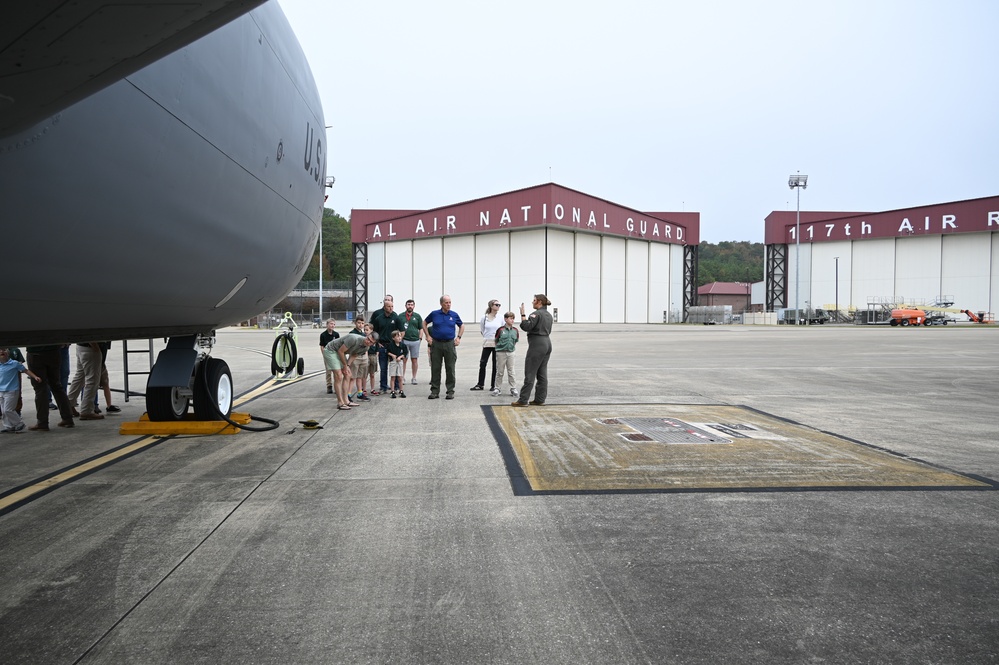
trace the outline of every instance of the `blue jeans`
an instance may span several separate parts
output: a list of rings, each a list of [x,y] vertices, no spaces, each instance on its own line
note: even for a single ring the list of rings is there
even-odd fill
[[[388,363],[387,348],[379,343],[378,352],[380,375],[380,391],[384,393],[388,391]]]

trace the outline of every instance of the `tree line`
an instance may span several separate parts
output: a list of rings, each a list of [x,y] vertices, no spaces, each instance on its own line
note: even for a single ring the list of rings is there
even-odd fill
[[[764,272],[764,244],[741,241],[725,241],[715,244],[701,241],[698,252],[698,286],[714,282],[753,282],[762,280]],[[350,222],[330,208],[325,208],[322,220],[322,273],[324,281],[351,281],[353,277],[353,260],[350,233]],[[302,278],[303,281],[318,281],[320,273],[320,253],[317,248],[310,264]]]

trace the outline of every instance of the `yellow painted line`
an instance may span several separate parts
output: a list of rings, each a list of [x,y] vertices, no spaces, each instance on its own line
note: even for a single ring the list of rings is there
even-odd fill
[[[160,437],[146,437],[108,453],[74,466],[71,468],[21,489],[0,499],[0,512],[38,493],[71,480],[110,463],[118,459],[141,450],[161,441]]]
[[[0,498],[0,514],[3,514],[16,505],[26,501],[35,495],[71,481],[88,473],[163,441],[164,435],[149,435],[107,453],[75,465],[65,470],[33,483]],[[234,400],[234,406],[242,404],[255,398],[274,391],[279,388],[324,373],[315,372],[290,379],[270,379],[253,390]],[[233,413],[232,420],[244,424],[251,420],[247,414]],[[213,434],[225,421],[211,421],[207,423],[214,428]],[[179,425],[194,423],[182,421]],[[140,426],[141,422],[132,424]]]
[[[292,384],[325,373],[317,371],[318,372],[308,373],[299,377],[289,378],[271,378],[256,388],[241,396],[234,401],[233,406],[238,406],[259,397],[274,391],[284,386]]]

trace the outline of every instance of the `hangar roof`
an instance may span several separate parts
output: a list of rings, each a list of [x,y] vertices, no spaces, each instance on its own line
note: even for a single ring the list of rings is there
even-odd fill
[[[990,231],[999,231],[999,196],[989,197],[915,207],[883,212],[827,212],[801,211],[801,242],[823,242],[923,235],[938,235]],[[773,211],[765,218],[765,244],[795,244],[796,223],[796,211]]]
[[[750,283],[728,282],[713,282],[697,288],[698,295],[736,295],[745,296],[750,290],[752,285]]]
[[[521,230],[549,226],[605,235],[619,236],[669,244],[694,245],[699,243],[700,212],[642,212],[553,183],[536,186],[422,211],[407,210],[355,209],[351,211],[351,234],[353,243],[367,243],[422,238]]]

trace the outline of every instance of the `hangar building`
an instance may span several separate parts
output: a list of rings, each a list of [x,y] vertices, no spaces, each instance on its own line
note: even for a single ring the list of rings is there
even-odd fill
[[[801,211],[800,216],[800,240],[797,236],[796,211],[773,211],[765,219],[766,271],[766,310],[771,311],[784,307],[819,308],[833,309],[837,300],[840,309],[870,309],[880,303],[932,304],[940,295],[951,296],[955,308],[994,312],[999,306],[999,196],[872,213]],[[795,298],[795,281],[800,285],[800,297]]]
[[[499,299],[505,311],[516,311],[522,301],[529,309],[533,293],[546,292],[561,323],[662,323],[667,311],[671,320],[681,320],[687,307],[695,303],[700,214],[695,212],[641,212],[554,183],[550,183],[424,211],[353,209],[350,216],[354,263],[354,311],[363,312],[380,307],[382,294],[393,294],[399,312],[405,299],[412,297],[421,314],[438,308],[441,294],[450,294],[454,308],[467,322],[479,320],[489,299]]]

